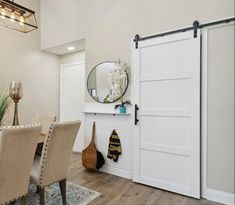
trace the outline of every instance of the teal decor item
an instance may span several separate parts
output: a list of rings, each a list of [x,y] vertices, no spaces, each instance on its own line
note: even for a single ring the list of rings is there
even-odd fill
[[[124,106],[120,106],[119,108],[119,112],[124,114],[125,112],[126,114],[126,107]]]
[[[67,192],[66,196],[67,200],[67,205],[86,205],[88,204],[95,199],[101,194],[97,192],[84,187],[73,184],[74,183],[67,182]],[[56,183],[45,188],[45,205],[62,205],[62,199],[59,185],[60,184]],[[39,194],[37,194],[36,185],[30,183],[27,198],[28,205],[35,205],[39,204]],[[20,205],[20,201],[18,199],[15,204],[16,205]]]
[[[115,105],[115,109],[119,108],[119,113],[124,114],[126,113],[126,105],[129,105],[127,104],[131,105],[130,101],[121,101],[121,104],[119,104]]]

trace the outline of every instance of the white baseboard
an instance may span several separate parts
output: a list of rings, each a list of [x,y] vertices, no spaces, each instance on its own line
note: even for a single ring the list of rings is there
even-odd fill
[[[119,176],[124,178],[131,179],[132,177],[131,171],[122,169],[115,167],[104,165],[99,171],[105,172],[113,175]]]
[[[73,152],[76,153],[80,153],[81,155],[82,151],[83,150],[77,149],[73,149]]]
[[[213,189],[207,188],[206,199],[212,201],[213,201],[227,205],[234,205],[234,194],[232,193],[225,192]]]
[[[81,154],[82,152],[82,151],[74,149],[71,151],[76,154]]]
[[[107,173],[118,176],[129,179],[132,179],[132,175],[131,171],[123,169],[121,169],[116,167],[105,165],[100,169],[99,170],[99,171]],[[81,154],[81,151],[75,150],[73,150],[73,153],[80,154]]]

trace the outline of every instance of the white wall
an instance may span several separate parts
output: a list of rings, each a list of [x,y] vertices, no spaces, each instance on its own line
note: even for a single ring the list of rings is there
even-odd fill
[[[80,0],[68,0],[70,1],[58,0],[53,1],[41,0],[41,9],[43,12],[41,16],[41,25],[42,31],[45,35],[40,36],[42,40],[41,43],[41,47],[44,49],[53,47],[64,44],[68,42],[79,40],[83,38],[84,34],[83,35],[84,30],[77,29],[80,27],[84,27],[86,23],[82,17],[86,11],[79,6]],[[60,37],[63,36],[63,38]],[[52,14],[53,11],[53,16]]]
[[[68,64],[78,62],[85,62],[85,53],[84,51],[82,52],[76,52],[71,54],[63,55],[59,57],[60,63],[61,64]]]
[[[4,87],[8,88],[11,81],[13,80],[22,81],[23,85],[23,98],[20,102],[19,107],[20,124],[30,123],[35,122],[38,116],[53,115],[58,115],[59,73],[59,62],[57,57],[53,55],[40,50],[40,29],[27,34],[24,34],[16,31],[10,30],[4,27],[0,27],[0,88]],[[37,18],[39,21],[39,1],[32,1],[20,0],[16,2],[26,6],[37,12]],[[8,124],[12,123],[13,112],[9,112]]]
[[[97,63],[107,60],[115,60],[120,59],[130,65],[131,59],[131,51],[130,42],[136,33],[143,35],[151,34],[179,28],[191,25],[194,20],[198,20],[202,23],[234,16],[234,0],[197,0],[185,0],[177,1],[167,0],[163,1],[157,0],[149,0],[145,1],[137,0],[121,0],[117,1],[111,0],[101,0],[97,1],[85,0],[68,0],[65,5],[64,1],[52,0],[42,0],[41,6],[42,10],[42,48],[52,47],[67,42],[74,40],[85,39],[86,43],[85,47],[86,53],[86,76],[89,72]],[[214,141],[209,140],[208,145],[209,167],[208,172],[209,178],[208,185],[213,188],[228,192],[233,192],[233,177],[231,174],[231,166],[226,163],[221,170],[214,170],[214,168],[220,166],[218,159],[231,162],[232,147],[223,147],[217,152],[212,151],[217,147]],[[216,84],[220,74],[211,70],[208,77],[214,82],[211,84]],[[217,132],[221,127],[226,128],[226,126],[209,126],[209,133]],[[228,85],[220,84],[221,91],[226,90]],[[86,92],[86,102],[93,102],[93,101]],[[72,19],[67,15],[67,11],[72,12]],[[226,136],[224,139],[225,144],[230,143]],[[208,106],[215,106],[213,100]],[[222,117],[220,123],[226,124]],[[233,75],[230,68],[228,75]],[[224,152],[229,152],[230,154],[223,155]],[[230,132],[229,138],[233,137]],[[212,75],[218,76],[214,79]],[[219,47],[214,48],[219,51]],[[209,95],[213,91],[209,90]],[[222,180],[213,180],[219,178]],[[53,9],[53,16],[51,12]]]

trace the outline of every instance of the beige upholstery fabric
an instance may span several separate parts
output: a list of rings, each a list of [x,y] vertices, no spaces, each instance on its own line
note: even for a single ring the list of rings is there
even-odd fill
[[[40,170],[39,166],[40,164],[41,156],[37,155],[35,155],[32,168],[31,171],[31,178],[35,179],[33,180],[37,182],[40,181]]]
[[[5,204],[10,202],[25,195],[28,191],[29,179],[37,142],[39,136],[41,131],[41,125],[28,125],[30,126],[4,127],[0,127],[0,205]]]
[[[31,180],[35,183],[41,187],[44,187],[51,184],[62,180],[67,178],[67,172],[72,151],[73,146],[81,123],[79,120],[74,122],[54,123],[51,128],[44,144],[43,149],[42,155],[40,159],[36,155],[33,165],[31,173]]]
[[[57,117],[55,116],[43,116],[38,120],[38,124],[39,123],[42,125],[42,129],[41,133],[44,134],[48,134],[49,130],[50,130],[50,126],[55,122],[56,122]]]

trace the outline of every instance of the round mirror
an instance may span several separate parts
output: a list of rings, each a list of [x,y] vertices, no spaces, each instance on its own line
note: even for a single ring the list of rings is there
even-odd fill
[[[126,70],[127,66],[124,64],[113,62],[103,62],[94,67],[91,71],[88,77],[87,82],[87,88],[89,93],[92,98],[98,102],[103,103],[112,103],[120,99],[125,93],[128,87],[129,79],[128,81],[128,76]]]

